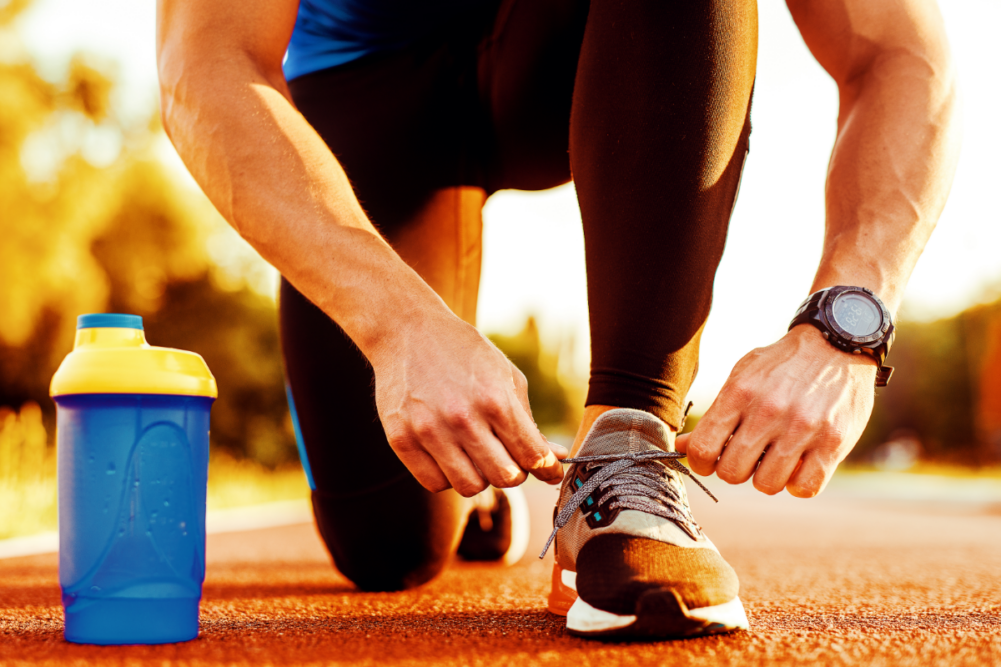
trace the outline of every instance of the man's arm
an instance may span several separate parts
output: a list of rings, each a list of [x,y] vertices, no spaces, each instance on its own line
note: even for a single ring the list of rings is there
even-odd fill
[[[395,452],[425,487],[435,491],[451,486],[466,496],[482,490],[487,483],[509,487],[524,480],[526,470],[550,482],[561,478],[562,468],[530,417],[524,376],[474,328],[461,321],[381,237],[358,203],[346,175],[325,143],[293,106],[280,65],[296,19],[298,0],[219,1],[159,0],[157,42],[163,124],[186,165],[220,213],[301,292],[339,324],[364,353],[375,369],[377,406]]]
[[[826,232],[822,257],[811,291],[834,285],[868,286],[896,313],[907,282],[945,204],[958,159],[959,135],[955,77],[939,12],[933,0],[788,0],[789,8],[811,52],[838,84],[840,100],[837,138],[829,166],[826,193]],[[679,449],[687,450],[692,469],[704,475],[714,472],[729,483],[745,483],[753,474],[755,487],[770,495],[787,488],[793,496],[812,497],[821,491],[840,462],[857,442],[871,414],[876,366],[872,358],[837,351],[810,325],[799,325],[774,345],[752,351],[737,364],[723,389],[690,437],[679,438]]]

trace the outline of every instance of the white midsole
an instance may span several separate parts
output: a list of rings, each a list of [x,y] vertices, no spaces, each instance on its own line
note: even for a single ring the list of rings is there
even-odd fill
[[[561,580],[564,585],[569,588],[575,591],[577,590],[576,585],[576,572],[562,568],[561,573]]]
[[[730,629],[749,629],[749,623],[744,608],[738,596],[731,601],[718,605],[688,610],[688,616],[710,622],[720,624]]]
[[[634,615],[618,615],[595,608],[578,597],[569,610],[567,616],[567,629],[579,632],[598,632],[618,629],[631,625],[638,618]],[[720,625],[728,629],[748,629],[749,625],[742,603],[738,597],[728,602],[718,605],[688,610],[688,616]]]

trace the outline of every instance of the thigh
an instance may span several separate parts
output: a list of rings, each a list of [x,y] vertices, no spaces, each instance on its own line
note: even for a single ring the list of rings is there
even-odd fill
[[[322,138],[345,169],[358,198],[375,225],[387,238],[414,222],[433,194],[448,187],[483,185],[476,144],[483,131],[483,119],[475,85],[477,29],[474,22],[471,37],[456,27],[460,39],[437,35],[400,51],[365,57],[357,61],[297,78],[288,84],[296,107]]]
[[[570,114],[578,60],[589,8],[588,0],[502,0],[492,30],[481,46],[478,71],[480,94],[488,119],[489,131],[487,185],[489,191],[507,188],[534,190],[549,188],[569,181],[571,176],[568,154]]]
[[[474,186],[453,186],[440,189],[430,194],[418,213],[387,235],[387,239],[404,261],[413,268],[444,301],[455,314],[470,324],[475,324],[482,255],[482,210],[487,195],[482,188]]]

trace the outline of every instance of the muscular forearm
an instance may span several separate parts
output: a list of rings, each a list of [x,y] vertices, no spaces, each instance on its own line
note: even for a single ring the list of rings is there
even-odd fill
[[[367,356],[378,354],[380,347],[388,344],[394,330],[437,314],[447,317],[450,312],[436,294],[398,256],[377,232],[360,206],[344,172],[324,143],[290,102],[281,72],[266,72],[249,57],[212,55],[205,50],[183,56],[170,54],[169,43],[161,51],[162,108],[165,128],[186,165],[223,216],[271,263],[303,293],[340,324]]]
[[[823,257],[813,285],[814,290],[840,284],[873,288],[891,310],[897,310],[906,283],[944,205],[956,163],[958,149],[954,80],[935,0],[899,0],[875,3],[870,0],[787,0],[810,50],[838,83],[841,95],[838,134],[827,180],[827,225]],[[786,488],[794,495],[807,498],[818,494],[861,435],[873,408],[876,369],[870,356],[846,354],[826,342],[818,330],[806,323],[794,328],[774,344],[751,352],[739,361],[718,396],[690,436],[678,438],[678,451],[687,451],[692,469],[701,474],[717,473],[725,482],[742,483],[753,477],[756,488],[771,495]]]
[[[905,286],[946,202],[958,158],[959,134],[955,79],[943,38],[940,43],[897,45],[874,54],[859,71],[837,71],[841,102],[837,139],[829,167],[826,194],[827,224],[822,258],[812,290],[839,284],[867,286],[877,292],[893,313],[899,307]]]

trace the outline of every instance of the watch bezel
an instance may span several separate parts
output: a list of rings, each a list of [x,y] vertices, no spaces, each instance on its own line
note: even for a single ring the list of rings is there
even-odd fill
[[[826,293],[820,306],[820,310],[824,315],[825,323],[832,332],[843,342],[853,346],[868,346],[873,343],[882,341],[887,335],[892,322],[890,314],[885,306],[872,290],[863,287],[845,286],[837,286],[829,289]],[[873,333],[863,336],[855,336],[839,325],[833,313],[833,306],[838,297],[850,293],[857,293],[865,295],[878,306],[881,319],[879,326]]]

